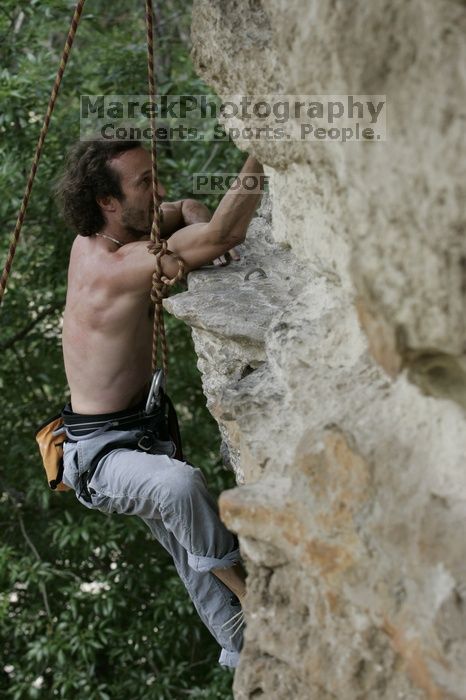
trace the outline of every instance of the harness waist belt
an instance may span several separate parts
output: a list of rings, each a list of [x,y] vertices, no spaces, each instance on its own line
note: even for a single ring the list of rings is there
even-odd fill
[[[91,434],[107,425],[109,429],[115,428],[116,429],[131,430],[145,424],[150,423],[162,422],[164,418],[164,412],[163,407],[156,407],[147,415],[144,410],[146,401],[145,399],[136,405],[122,411],[104,414],[80,414],[73,412],[70,404],[66,404],[62,412],[63,421],[68,433],[78,438]]]

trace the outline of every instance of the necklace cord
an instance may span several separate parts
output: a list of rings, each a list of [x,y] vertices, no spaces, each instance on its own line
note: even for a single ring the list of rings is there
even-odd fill
[[[121,247],[125,244],[108,235],[100,233],[96,233],[95,235],[99,237],[105,238],[113,242],[119,246]]]

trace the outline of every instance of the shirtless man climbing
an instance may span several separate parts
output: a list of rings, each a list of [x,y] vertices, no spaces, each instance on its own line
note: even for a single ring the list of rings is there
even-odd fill
[[[63,353],[71,399],[65,419],[66,430],[64,483],[75,489],[78,499],[87,507],[108,513],[135,514],[142,518],[156,538],[171,554],[177,569],[203,621],[222,647],[220,663],[234,668],[238,662],[242,633],[237,627],[232,635],[231,615],[245,595],[245,577],[236,537],[220,521],[216,504],[209,493],[201,470],[173,458],[174,448],[166,434],[157,433],[150,450],[138,449],[138,437],[141,433],[143,409],[151,379],[152,316],[150,312],[150,289],[156,260],[147,249],[153,214],[151,156],[138,142],[96,142],[78,143],[71,151],[58,191],[66,220],[77,234],[71,251],[63,329]],[[243,241],[260,197],[240,186],[227,191],[212,217],[206,206],[192,199],[162,203],[161,237],[168,238],[168,248],[183,259],[186,273],[216,260]],[[172,278],[179,267],[171,255],[162,257],[163,273]],[[247,157],[240,175],[264,172],[254,157]],[[166,192],[159,186],[160,197]]]

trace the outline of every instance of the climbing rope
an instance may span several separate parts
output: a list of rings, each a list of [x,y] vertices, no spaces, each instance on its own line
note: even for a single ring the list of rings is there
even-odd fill
[[[160,238],[161,211],[158,190],[157,158],[154,108],[150,117],[151,127],[152,191],[153,201],[153,218],[150,237],[149,251],[155,255],[156,268],[152,278],[151,300],[154,304],[154,319],[152,345],[152,370],[155,371],[157,364],[159,337],[162,348],[162,366],[166,377],[168,369],[168,352],[163,313],[163,300],[168,294],[168,287],[173,285],[184,276],[184,263],[179,257],[167,248],[167,241]],[[0,305],[2,304],[12,265],[41,155],[60,87],[84,6],[86,0],[78,0],[72,19],[40,134],[20,209],[10,244],[7,258],[0,281]],[[153,35],[153,9],[152,0],[146,0],[147,58],[149,95],[151,103],[155,108],[154,46]],[[161,260],[164,255],[172,255],[178,262],[178,272],[172,279],[163,274]]]
[[[78,0],[74,12],[61,58],[59,67],[52,90],[47,109],[39,137],[17,220],[14,231],[12,235],[7,258],[0,280],[0,306],[3,299],[25,216],[40,158],[61,83],[71,50],[81,16],[85,0]]]
[[[184,263],[179,257],[167,248],[167,241],[160,238],[160,224],[161,220],[160,201],[158,189],[157,154],[155,126],[155,83],[154,70],[153,11],[152,0],[146,0],[147,57],[149,99],[152,106],[150,113],[151,141],[152,176],[153,218],[150,237],[151,241],[149,249],[155,256],[156,268],[152,278],[151,300],[154,304],[154,319],[152,345],[152,371],[156,370],[158,354],[159,336],[162,349],[162,366],[166,378],[168,370],[168,348],[166,338],[163,311],[163,300],[168,294],[168,287],[173,285],[184,276]],[[172,255],[178,262],[178,272],[173,278],[169,278],[163,274],[161,260],[164,255]]]

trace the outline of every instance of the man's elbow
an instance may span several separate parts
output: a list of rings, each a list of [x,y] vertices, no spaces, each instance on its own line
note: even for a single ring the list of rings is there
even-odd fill
[[[197,200],[190,198],[182,200],[182,214],[185,225],[188,225],[198,223],[208,223],[211,219],[211,213],[207,206]]]
[[[241,231],[243,232],[233,232],[230,237],[229,242],[229,247],[232,248],[236,246],[240,245],[245,242],[246,236],[246,231]]]
[[[246,232],[236,227],[226,227],[221,223],[211,221],[208,225],[207,235],[212,245],[221,246],[228,250],[243,243],[246,237]]]

